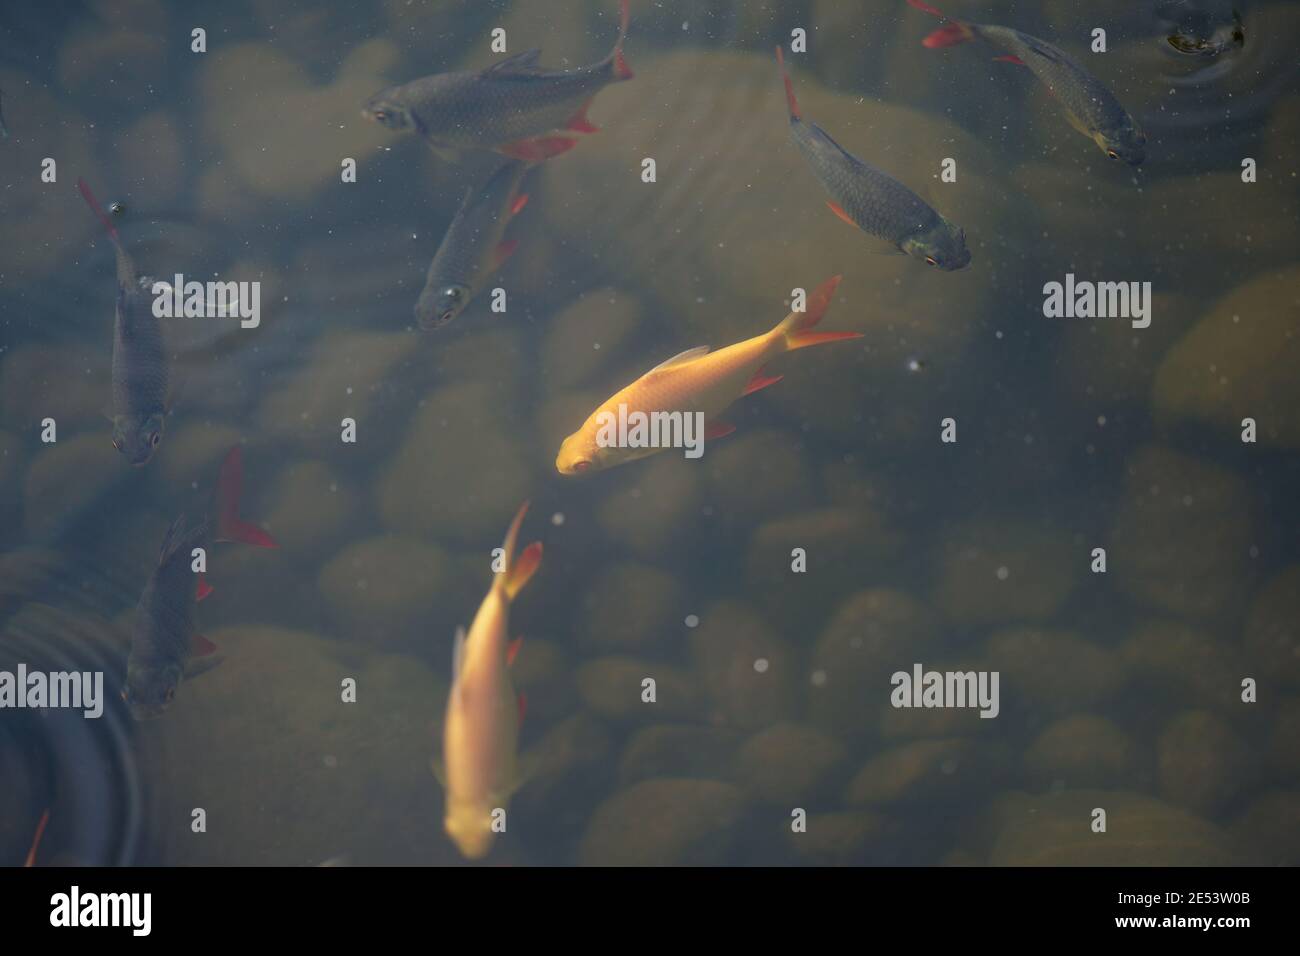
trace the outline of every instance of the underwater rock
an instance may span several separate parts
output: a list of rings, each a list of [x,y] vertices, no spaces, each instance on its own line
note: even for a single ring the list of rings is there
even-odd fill
[[[740,733],[729,729],[696,724],[655,724],[637,731],[626,744],[619,764],[618,781],[623,786],[658,777],[721,778],[726,774],[728,764],[742,737]]]
[[[15,434],[0,429],[0,542],[7,542],[11,535],[21,527],[18,510],[21,500],[21,490],[26,456],[22,440]]]
[[[627,343],[642,322],[644,310],[637,298],[629,291],[603,287],[585,293],[549,320],[541,353],[540,370],[547,388],[552,391],[562,391],[589,383],[596,372],[614,362],[624,362]]]
[[[326,332],[313,346],[307,358],[290,373],[288,378],[264,398],[254,417],[257,431],[270,440],[315,456],[337,459],[340,454],[361,453],[369,462],[398,437],[398,424],[406,420],[409,408],[392,400],[383,385],[395,366],[414,345],[413,336],[397,333],[352,332]],[[344,444],[341,440],[344,418],[353,419],[357,425],[357,444]]]
[[[535,720],[545,723],[570,713],[576,706],[577,699],[573,684],[573,666],[561,644],[542,638],[525,636],[515,660],[511,666],[511,676],[517,690],[526,695],[527,709],[526,720],[530,723]]]
[[[1198,620],[1230,610],[1243,600],[1252,575],[1248,554],[1253,538],[1249,492],[1241,477],[1219,465],[1160,446],[1146,446],[1129,459],[1123,499],[1118,504],[1107,549],[1108,575],[1117,587],[1143,604]]]
[[[1292,267],[1253,278],[1216,302],[1187,334],[1169,350],[1159,368],[1151,394],[1156,421],[1165,425],[1193,422],[1216,430],[1227,441],[1240,440],[1244,419],[1252,418],[1257,424],[1257,441],[1264,446],[1300,449],[1300,385],[1292,371],[1300,364],[1300,300],[1295,291],[1300,285],[1300,267]]]
[[[93,25],[78,28],[60,49],[57,62],[59,87],[76,97],[94,100],[110,99],[120,104],[132,104],[152,99],[160,88],[166,88],[171,36],[170,18],[165,4],[152,2],[131,2],[128,10],[105,11],[104,19],[94,18]],[[106,24],[118,21],[125,16],[134,25],[126,28],[106,28]],[[188,54],[189,40],[187,35],[183,42],[177,37],[175,49]]]
[[[321,569],[318,582],[319,593],[341,619],[340,630],[359,643],[390,647],[406,644],[418,649],[427,649],[430,636],[422,625],[431,613],[446,606],[459,592],[460,578],[444,551],[416,538],[393,535],[381,535],[349,544]]]
[[[484,383],[458,383],[434,390],[426,399],[409,426],[405,440],[376,483],[377,502],[383,522],[394,530],[415,530],[441,538],[477,544],[490,539],[496,548],[512,514],[535,487],[526,447],[517,436],[517,425],[505,409],[500,391]],[[466,481],[466,464],[460,452],[473,448],[472,481]],[[525,527],[523,542],[531,541],[536,532]],[[450,494],[438,490],[456,489]]]
[[[858,739],[873,732],[882,707],[888,706],[891,691],[890,676],[897,671],[908,671],[916,661],[925,662],[938,637],[938,622],[933,613],[905,592],[887,589],[872,589],[858,592],[841,604],[816,643],[808,669],[810,713],[814,722],[841,739]]]
[[[44,418],[55,419],[59,441],[64,440],[83,428],[102,430],[106,446],[111,438],[111,428],[103,415],[112,403],[107,373],[109,358],[107,353],[95,354],[73,349],[32,344],[6,348],[0,358],[0,412],[7,427],[39,437]],[[105,335],[110,335],[113,318],[111,275],[104,304]]]
[[[79,518],[82,512],[124,481],[134,471],[112,447],[109,434],[105,432],[62,437],[56,444],[42,445],[33,452],[27,472],[23,502],[23,514],[29,538],[39,542],[58,536]]]
[[[1246,743],[1220,718],[1208,712],[1192,710],[1175,715],[1162,729],[1157,745],[1160,794],[1172,804],[1181,805],[1205,816],[1216,816],[1233,802],[1250,783],[1255,768],[1253,756]]]
[[[902,828],[887,816],[871,811],[864,810],[808,814],[805,832],[795,832],[788,820],[782,824],[784,844],[795,859],[806,865],[830,866],[879,865],[891,863],[898,857]]]
[[[832,507],[799,512],[762,523],[755,531],[750,542],[746,567],[748,584],[762,602],[769,617],[790,631],[812,638],[806,627],[809,613],[822,613],[865,581],[877,576],[900,547],[901,537],[886,525],[884,517],[877,511],[860,508]],[[794,572],[794,549],[802,549],[806,570]]]
[[[845,760],[846,750],[837,740],[810,726],[785,721],[766,728],[748,739],[736,753],[733,772],[736,781],[758,802],[793,807],[819,804],[832,778]]]
[[[1008,756],[1003,746],[985,745],[962,739],[933,739],[909,742],[878,753],[867,761],[849,783],[845,799],[850,806],[859,807],[885,806],[902,803],[946,802],[957,797],[967,799],[984,789],[995,786],[1008,770]]]
[[[351,157],[361,165],[391,139],[389,131],[360,117],[360,104],[387,84],[382,77],[396,61],[396,48],[386,39],[369,39],[339,54],[336,77],[326,85],[314,85],[309,72],[270,43],[254,42],[224,44],[208,53],[199,69],[197,83],[204,133],[224,153],[224,163],[237,174],[245,190],[280,200],[302,200],[320,186],[339,183],[341,157]],[[279,104],[275,110],[266,109],[267,101]]]
[[[701,707],[700,692],[693,679],[676,666],[628,657],[602,657],[583,664],[575,675],[577,691],[584,703],[596,714],[613,719],[636,719],[644,722],[697,717]],[[643,701],[643,680],[654,679],[655,698],[653,702]]]
[[[174,865],[311,865],[345,852],[355,864],[451,864],[460,858],[442,831],[443,796],[428,767],[434,746],[430,728],[442,720],[447,683],[414,658],[373,653],[354,642],[331,642],[300,631],[261,626],[217,630],[209,635],[224,656],[220,666],[183,685],[172,708],[161,719],[137,725],[137,735],[155,783],[153,825],[161,857]],[[206,809],[208,832],[198,837],[190,831],[191,810]],[[341,702],[341,681],[356,680],[356,703]],[[385,814],[370,812],[382,796]]]
[[[802,670],[795,653],[783,639],[774,633],[760,614],[748,606],[737,602],[723,601],[709,606],[701,613],[699,624],[689,634],[691,655],[710,704],[712,720],[722,725],[745,729],[759,728],[793,716],[799,701]]]
[[[1046,789],[1058,784],[1070,789],[1114,787],[1132,783],[1138,764],[1138,749],[1132,738],[1112,720],[1090,714],[1075,714],[1055,721],[1039,733],[1025,752],[1023,763],[1025,778],[1037,788]]]
[[[1271,790],[1257,797],[1229,829],[1252,853],[1249,864],[1272,866],[1300,866],[1300,790]]]
[[[664,571],[649,565],[625,562],[608,566],[598,574],[581,602],[579,616],[584,640],[591,645],[607,650],[628,650],[645,647],[664,647],[673,643],[681,629],[683,592],[675,578]]]
[[[1266,761],[1269,774],[1274,779],[1289,781],[1300,781],[1300,697],[1286,697],[1282,702],[1266,748]]]
[[[737,433],[713,445],[706,443],[702,460],[706,498],[718,514],[717,521],[725,525],[749,528],[788,512],[808,507],[813,503],[814,479],[805,455],[792,452],[797,443],[789,433],[756,428]]]
[[[264,496],[267,505],[261,513],[266,516],[261,525],[273,534],[282,547],[299,554],[317,553],[338,538],[354,516],[358,505],[358,496],[351,483],[327,462],[313,460],[297,460],[281,469],[270,484]]]
[[[653,866],[716,865],[728,859],[739,834],[746,803],[740,790],[728,784],[711,780],[661,779],[640,782],[608,798],[595,811],[579,846],[579,864],[589,866]]]
[[[1277,682],[1293,689],[1300,688],[1300,565],[1291,565],[1267,581],[1253,600],[1245,627],[1243,647],[1259,671],[1255,676],[1259,682]]]
[[[1080,569],[1087,567],[1087,552],[1071,544],[1066,534],[1008,516],[1001,519],[972,521],[952,530],[941,547],[936,598],[939,607],[956,621],[967,625],[1046,620],[1066,601],[1076,583]]]
[[[1239,847],[1221,829],[1200,817],[1147,796],[1128,792],[1073,789],[1041,795],[1011,792],[998,796],[991,811],[996,834],[989,863],[996,866],[1229,866],[1243,863]],[[1094,807],[1106,812],[1106,833],[1092,831]]]
[[[610,791],[610,767],[614,746],[610,731],[590,714],[579,713],[549,727],[535,744],[524,743],[524,751],[536,762],[537,770],[514,797],[511,806],[512,820],[519,821],[522,838],[530,844],[550,844],[556,848],[554,852],[570,852],[579,839],[601,795]],[[528,724],[534,722],[533,699],[530,692]],[[516,668],[522,661],[522,650]]]
[[[1241,679],[1249,674],[1238,649],[1216,640],[1209,634],[1191,626],[1169,621],[1150,621],[1139,624],[1120,647],[1119,652],[1135,679],[1147,684],[1176,705],[1194,701],[1225,716],[1241,712]]]
[[[1067,714],[1079,710],[1094,709],[1112,699],[1123,687],[1128,677],[1124,661],[1116,651],[1082,639],[1069,632],[1028,628],[1001,631],[992,635],[986,643],[984,659],[988,668],[1000,672],[1002,709],[1025,706],[1051,714]]]
[[[607,480],[615,489],[596,506],[598,522],[608,537],[622,548],[643,559],[689,553],[691,536],[700,532],[701,514],[698,461],[691,461],[670,450],[642,461],[632,462],[609,473]]]

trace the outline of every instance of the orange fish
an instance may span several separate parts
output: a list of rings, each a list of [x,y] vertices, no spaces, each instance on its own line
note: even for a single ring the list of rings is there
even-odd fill
[[[690,421],[702,421],[702,440],[728,435],[735,428],[717,417],[738,398],[779,382],[783,376],[767,376],[764,366],[778,354],[828,342],[862,337],[858,332],[811,332],[824,315],[842,276],[828,279],[808,297],[806,312],[792,312],[771,331],[711,353],[706,345],[690,349],[657,366],[607,400],[590,415],[580,429],[564,440],[556,460],[557,470],[564,475],[601,470],[654,454],[667,446],[663,442],[648,444],[636,437],[636,429],[648,422],[650,433],[680,424],[689,444]]]
[[[529,765],[517,756],[519,728],[524,715],[524,698],[515,692],[509,669],[517,653],[522,639],[508,640],[508,617],[511,602],[539,567],[543,549],[541,542],[533,542],[515,559],[516,540],[529,503],[524,502],[510,525],[502,551],[506,563],[503,570],[497,574],[466,635],[463,629],[456,634],[451,688],[445,718],[442,762],[433,761],[433,772],[446,789],[445,830],[464,856],[475,860],[488,854],[510,797],[529,777]]]

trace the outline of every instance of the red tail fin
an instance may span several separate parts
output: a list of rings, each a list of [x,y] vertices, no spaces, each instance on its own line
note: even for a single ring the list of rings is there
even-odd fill
[[[101,222],[114,242],[120,242],[120,237],[115,227],[100,205],[84,180],[79,178],[77,182],[78,187],[84,199]]]
[[[801,113],[793,89],[791,79],[785,67],[782,47],[779,44],[776,48],[776,56],[782,75],[786,92],[789,113],[792,119],[801,120]]]
[[[947,19],[946,15],[934,7],[920,0],[907,0],[908,4],[917,9],[942,19]]]
[[[39,821],[32,844],[24,864],[25,867],[34,867],[38,848],[49,820],[50,812],[47,808],[43,813]]]
[[[827,342],[858,338],[862,337],[861,333],[851,332],[815,332],[809,331],[819,323],[828,309],[835,291],[843,276],[836,275],[822,283],[808,298],[805,313],[791,313],[778,327],[785,335],[787,350],[795,350]]]
[[[620,30],[613,53],[614,76],[620,80],[627,80],[633,78],[634,74],[626,62],[623,50],[623,46],[630,20],[629,0],[621,0],[621,13]]]
[[[936,8],[920,0],[906,0],[912,7],[949,22],[923,38],[922,45],[927,48],[941,48],[960,44],[974,39],[975,33],[968,24],[953,20]]]
[[[267,532],[253,524],[242,520],[238,512],[243,480],[241,447],[237,445],[228,452],[221,466],[217,487],[217,504],[218,512],[216,538],[222,541],[237,541],[264,548],[277,548],[278,544]]]

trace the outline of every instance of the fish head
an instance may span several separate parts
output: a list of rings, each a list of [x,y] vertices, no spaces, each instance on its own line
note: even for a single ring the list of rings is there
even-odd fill
[[[1121,160],[1132,166],[1140,165],[1145,159],[1146,135],[1131,122],[1112,130],[1095,132],[1094,139],[1111,160]]]
[[[899,245],[904,253],[922,260],[929,266],[945,271],[958,271],[967,268],[971,261],[971,254],[966,245],[965,230],[943,219],[925,232],[910,236]]]
[[[401,103],[396,94],[398,88],[389,88],[371,97],[362,108],[362,117],[393,130],[416,129],[418,125],[411,111]]]
[[[417,323],[421,329],[428,330],[446,325],[458,316],[470,302],[472,290],[466,285],[453,282],[439,282],[435,281],[428,284],[422,292],[415,306],[415,314]]]
[[[113,420],[113,446],[126,457],[133,466],[139,467],[148,463],[162,440],[166,416],[161,412],[145,414],[114,415]]]
[[[592,430],[585,428],[568,436],[563,442],[556,458],[556,467],[558,472],[565,475],[572,475],[601,470],[607,466],[605,449],[601,448],[591,436]]]
[[[183,677],[183,671],[179,665],[172,663],[155,666],[140,665],[131,660],[128,665],[127,680],[121,695],[136,720],[143,721],[161,716],[172,704]]]
[[[449,795],[444,821],[444,828],[463,856],[469,859],[481,859],[489,853],[495,834],[492,828],[492,810],[477,803],[451,799]]]

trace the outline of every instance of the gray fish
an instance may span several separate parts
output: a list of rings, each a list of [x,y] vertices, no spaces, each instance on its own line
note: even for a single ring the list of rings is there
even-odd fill
[[[491,275],[496,272],[517,246],[518,240],[502,240],[509,220],[521,210],[529,196],[518,192],[522,179],[530,167],[529,163],[515,160],[505,163],[479,188],[471,188],[451,223],[428,269],[425,285],[414,309],[417,325],[426,330],[444,326],[463,311]]]
[[[106,228],[116,254],[117,286],[112,367],[112,403],[113,445],[135,466],[142,466],[150,460],[162,440],[168,408],[170,369],[162,327],[153,312],[150,280],[137,275],[134,263],[122,244],[118,231],[101,207],[85,182],[79,179],[78,186],[85,200]]]
[[[195,606],[213,591],[192,569],[193,548],[208,550],[211,541],[239,541],[259,547],[279,547],[267,532],[239,518],[239,500],[242,483],[242,455],[239,445],[229,451],[221,467],[215,494],[217,514],[188,529],[185,516],[175,519],[162,542],[158,562],[138,602],[123,697],[137,721],[159,716],[169,708],[182,681],[216,665],[215,646],[195,630]]]
[[[589,133],[597,130],[586,118],[586,110],[594,96],[611,83],[631,79],[633,75],[624,58],[622,47],[628,24],[628,1],[622,0],[620,33],[613,51],[599,63],[571,71],[550,71],[538,66],[539,49],[516,54],[480,71],[436,74],[383,90],[366,102],[361,115],[393,130],[415,130],[435,149],[493,149],[513,158],[536,162],[567,151],[577,143],[571,135],[549,135],[568,131]]]
[[[1140,165],[1145,157],[1146,137],[1126,110],[1104,84],[1065,53],[1050,43],[1008,27],[967,23],[949,18],[939,10],[919,0],[906,0],[911,6],[950,22],[924,38],[923,46],[930,48],[948,47],[979,38],[1008,51],[1009,55],[995,58],[1027,67],[1061,103],[1072,126],[1094,141],[1111,159],[1120,159],[1131,165]]]
[[[900,251],[945,271],[961,270],[969,265],[972,256],[965,244],[964,230],[948,221],[911,190],[887,174],[852,155],[816,124],[803,120],[784,61],[782,48],[778,46],[776,52],[786,89],[791,136],[820,182],[834,200],[827,203],[837,216],[866,233],[895,245]]]

